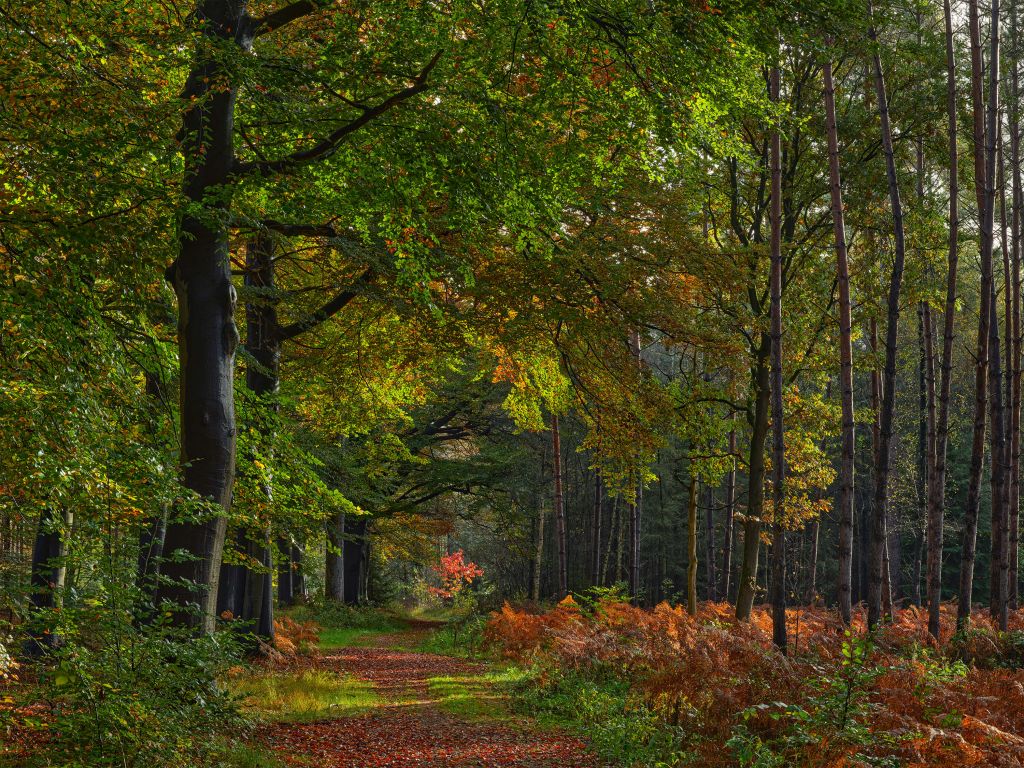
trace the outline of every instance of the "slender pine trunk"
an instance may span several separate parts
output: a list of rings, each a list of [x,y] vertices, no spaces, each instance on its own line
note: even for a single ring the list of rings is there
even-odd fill
[[[879,446],[872,520],[872,545],[870,553],[870,573],[868,595],[868,626],[875,629],[882,619],[883,591],[883,559],[886,540],[891,446],[895,408],[896,386],[896,363],[899,315],[899,302],[905,262],[905,245],[903,217],[888,108],[888,99],[873,20],[868,31],[874,48],[873,55],[875,85],[881,128],[883,153],[885,157],[890,203],[892,210],[894,237],[894,260],[890,278],[887,306],[887,323],[885,341],[886,352],[883,372]]]
[[[830,189],[837,264],[837,280],[839,291],[840,396],[842,417],[840,482],[838,505],[839,531],[838,573],[838,599],[840,615],[845,625],[849,625],[852,614],[852,584],[855,460],[856,449],[852,341],[852,309],[848,258],[846,241],[833,78],[831,60],[827,58],[823,65],[824,101],[827,139],[829,152]]]

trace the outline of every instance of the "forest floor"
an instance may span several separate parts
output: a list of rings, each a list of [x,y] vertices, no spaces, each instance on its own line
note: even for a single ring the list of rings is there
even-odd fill
[[[381,766],[400,768],[475,768],[481,766],[539,768],[589,768],[601,765],[581,740],[512,711],[500,689],[502,670],[487,664],[419,650],[438,623],[411,620],[398,632],[344,638],[351,643],[340,648],[322,644],[318,653],[297,656],[286,662],[287,674],[336,675],[347,681],[347,694],[320,717],[281,718],[261,726],[256,739],[287,766],[315,766],[319,768],[374,768]]]

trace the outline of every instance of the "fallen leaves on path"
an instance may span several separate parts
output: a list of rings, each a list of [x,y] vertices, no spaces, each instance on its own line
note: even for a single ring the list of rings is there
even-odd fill
[[[410,652],[387,647],[342,648],[309,660],[315,666],[341,671],[373,683],[375,689],[385,700],[385,705],[359,717],[331,719],[310,723],[282,723],[266,726],[262,740],[290,765],[324,768],[474,768],[486,766],[517,768],[598,768],[600,761],[588,754],[582,741],[565,734],[540,730],[524,721],[468,721],[441,710],[430,696],[429,679],[481,673],[484,665],[439,655]]]

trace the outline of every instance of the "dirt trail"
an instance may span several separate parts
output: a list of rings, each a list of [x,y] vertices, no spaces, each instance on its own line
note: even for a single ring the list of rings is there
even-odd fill
[[[346,673],[371,682],[383,702],[364,715],[302,723],[280,723],[267,726],[263,741],[290,765],[325,768],[477,768],[482,766],[536,768],[597,768],[602,764],[588,753],[580,740],[561,733],[539,729],[522,718],[503,716],[492,719],[467,719],[443,710],[429,688],[430,678],[475,675],[485,670],[483,665],[454,658],[402,649],[415,646],[429,628],[419,624],[402,633],[375,638],[372,646],[334,649],[322,653],[315,666]],[[501,714],[500,704],[495,704],[495,714]]]

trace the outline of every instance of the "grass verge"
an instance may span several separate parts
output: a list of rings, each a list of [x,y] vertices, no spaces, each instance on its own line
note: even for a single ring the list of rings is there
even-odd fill
[[[228,689],[239,699],[241,708],[247,713],[269,721],[304,721],[358,715],[376,706],[380,701],[369,683],[323,670],[303,670],[298,672],[274,673],[263,672],[243,674],[228,680]]]

